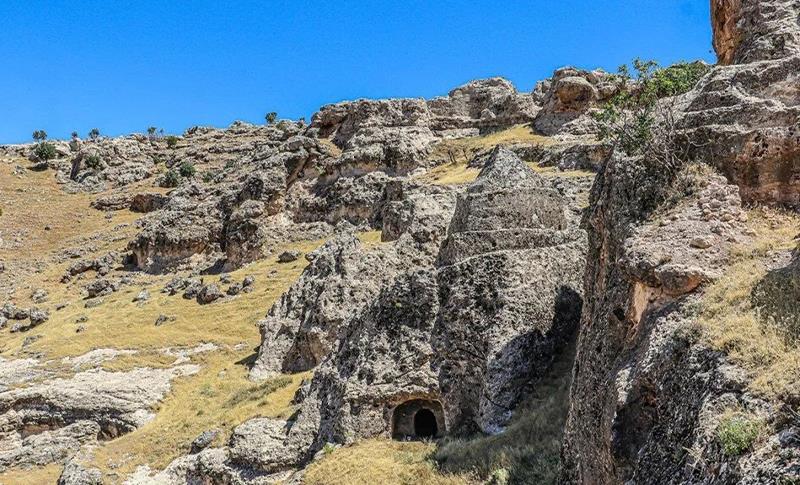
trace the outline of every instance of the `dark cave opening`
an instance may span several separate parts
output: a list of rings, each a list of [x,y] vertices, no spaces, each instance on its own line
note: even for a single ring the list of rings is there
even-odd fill
[[[414,416],[414,434],[419,438],[431,438],[436,437],[438,433],[438,429],[435,415],[431,410],[423,408],[416,412]]]
[[[440,438],[446,431],[446,423],[442,405],[438,400],[418,399],[411,399],[396,406],[392,414],[391,432],[394,439],[402,440],[429,439]]]

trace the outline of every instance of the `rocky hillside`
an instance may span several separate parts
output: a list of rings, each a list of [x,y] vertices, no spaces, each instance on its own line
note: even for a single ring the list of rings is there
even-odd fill
[[[283,120],[261,126],[237,122],[225,129],[194,127],[179,136],[143,135],[0,146],[0,484],[487,483],[793,483],[800,480],[800,336],[797,247],[800,176],[800,4],[794,0],[711,1],[718,65],[687,64],[655,73],[655,81],[683,82],[681,89],[653,90],[654,140],[635,150],[611,129],[633,100],[649,99],[647,79],[567,67],[525,92],[501,78],[473,81],[437,99],[354,100],[322,107],[309,123]]]

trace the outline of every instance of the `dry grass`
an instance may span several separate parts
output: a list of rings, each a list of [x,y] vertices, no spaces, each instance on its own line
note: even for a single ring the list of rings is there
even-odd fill
[[[305,479],[306,485],[369,485],[373,484],[392,485],[466,485],[472,483],[468,475],[448,475],[437,470],[435,463],[431,458],[435,448],[435,444],[424,442],[399,442],[382,439],[364,440],[353,445],[336,449],[308,467]]]
[[[158,407],[156,418],[138,430],[102,445],[96,452],[93,464],[106,472],[108,481],[113,482],[144,463],[159,469],[186,451],[192,440],[203,431],[214,428],[221,429],[220,443],[226,439],[233,427],[254,416],[288,417],[294,409],[289,403],[305,374],[283,377],[269,383],[255,384],[247,379],[247,363],[251,361],[260,340],[256,322],[265,315],[269,307],[299,276],[307,263],[303,257],[292,263],[280,264],[274,256],[230,273],[232,280],[238,281],[251,274],[256,276],[255,290],[224,301],[202,306],[179,295],[169,296],[159,291],[171,276],[145,277],[144,284],[127,287],[107,297],[103,305],[88,309],[76,300],[75,289],[58,284],[50,288],[52,302],[71,297],[74,303],[60,311],[52,311],[50,320],[40,328],[24,334],[7,334],[3,344],[3,354],[14,355],[28,335],[37,334],[42,337],[28,346],[25,351],[40,353],[57,367],[62,357],[79,355],[98,348],[134,349],[137,353],[102,363],[103,368],[120,371],[141,367],[170,367],[177,357],[164,354],[164,348],[187,348],[209,342],[219,346],[219,350],[193,356],[192,361],[202,366],[198,374],[176,380],[172,391]],[[309,241],[286,246],[306,253],[319,246],[322,241]],[[151,300],[141,307],[131,300],[143,287],[151,293]],[[175,321],[156,327],[153,323],[160,313],[176,317]],[[76,319],[82,315],[88,316],[84,332],[76,333]],[[368,233],[361,236],[368,245],[379,239],[379,234]]]
[[[0,246],[0,259],[29,258],[46,255],[52,252],[54,248],[64,248],[71,239],[88,235],[108,226],[124,222],[130,222],[141,216],[125,211],[115,213],[113,222],[106,221],[104,213],[90,207],[90,202],[97,196],[88,194],[66,194],[55,181],[52,171],[25,171],[24,175],[18,176],[12,173],[16,164],[26,167],[31,164],[25,160],[18,160],[12,164],[0,163],[0,207],[2,211],[0,218],[1,235],[4,240],[9,233],[20,232],[24,234],[22,247],[14,249],[8,247],[8,241]],[[49,226],[50,230],[44,230],[44,226]]]
[[[26,469],[16,469],[10,470],[0,473],[0,485],[36,485],[55,484],[62,471],[63,466],[58,464],[53,464],[42,467],[38,467]]]
[[[246,366],[242,365],[242,354],[231,352],[214,352],[198,360],[203,367],[198,375],[177,380],[171,393],[158,407],[155,419],[141,428],[107,443],[96,450],[92,464],[104,472],[109,483],[132,472],[140,465],[147,464],[153,468],[163,468],[180,455],[187,453],[193,439],[205,430],[218,429],[222,431],[213,444],[218,447],[226,442],[233,428],[250,418],[258,416],[288,418],[295,409],[291,401],[302,380],[310,377],[310,373],[283,376],[261,383],[254,383],[248,380]]]
[[[444,140],[434,146],[432,151],[431,159],[451,162],[453,157],[457,163],[467,163],[480,151],[492,148],[497,145],[518,143],[537,144],[545,146],[557,143],[554,139],[534,133],[529,125],[517,125],[504,130],[481,136]]]
[[[27,333],[8,334],[0,349],[0,355],[12,356],[30,334],[40,334],[41,338],[27,347],[27,351],[43,353],[48,359],[80,355],[91,350],[102,348],[155,350],[168,346],[187,347],[207,342],[230,346],[243,343],[252,348],[259,344],[259,336],[255,323],[266,314],[268,308],[299,276],[307,263],[303,257],[292,263],[279,264],[275,256],[249,265],[229,274],[234,281],[239,281],[249,274],[256,275],[255,291],[202,307],[196,301],[183,299],[180,295],[169,296],[159,291],[172,276],[146,277],[146,283],[127,287],[106,297],[103,305],[87,309],[78,297],[76,288],[69,288],[52,280],[42,286],[50,291],[50,303],[42,307],[53,307],[56,302],[71,301],[70,305],[59,311],[51,310],[51,317],[45,326]],[[286,246],[304,252],[312,251],[323,241],[309,241]],[[141,289],[147,289],[151,296],[150,301],[140,307],[131,301]],[[153,324],[160,314],[175,316],[176,320],[157,327]],[[76,333],[76,320],[82,316],[88,317],[84,332]],[[137,355],[126,358],[135,366]],[[64,270],[58,267],[53,273],[60,275]],[[215,281],[217,277],[207,276],[206,281]],[[151,363],[149,359],[141,364]]]
[[[477,153],[494,147],[498,145],[519,143],[546,146],[559,143],[551,138],[535,134],[528,125],[517,125],[510,128],[483,136],[444,140],[433,147],[431,158],[440,163],[434,168],[420,176],[420,180],[429,183],[440,185],[453,185],[470,183],[476,179],[481,169],[467,167],[468,164]],[[529,161],[528,165],[536,171],[546,176],[572,177],[593,176],[592,172],[578,171],[559,171],[554,167],[540,167],[535,163]]]
[[[800,395],[800,346],[792,340],[784,329],[773,324],[766,316],[761,305],[753,299],[754,291],[769,273],[765,262],[768,256],[776,252],[789,251],[796,247],[795,237],[800,231],[800,218],[796,214],[782,213],[768,209],[758,209],[750,212],[750,225],[756,234],[752,243],[735,248],[732,254],[732,263],[723,276],[708,287],[700,303],[699,321],[705,337],[712,346],[726,352],[732,360],[752,373],[751,390],[770,398],[783,398]],[[775,299],[787,298],[781,288],[775,288],[776,294],[766,296]]]

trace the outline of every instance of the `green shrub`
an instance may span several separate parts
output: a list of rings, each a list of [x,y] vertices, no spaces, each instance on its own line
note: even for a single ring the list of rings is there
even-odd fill
[[[36,157],[41,160],[46,161],[50,160],[55,158],[57,154],[55,146],[51,143],[45,142],[41,142],[33,150]]]
[[[181,176],[188,178],[193,178],[196,173],[196,169],[193,164],[187,161],[185,161],[180,164],[179,168],[179,172]]]
[[[47,139],[47,135],[46,131],[42,130],[37,130],[33,132],[32,137],[34,140],[38,142],[42,142]]]
[[[104,164],[102,159],[96,154],[93,154],[86,157],[85,162],[86,166],[94,170],[101,170]]]
[[[202,173],[202,180],[206,183],[211,183],[215,178],[217,174],[214,170],[208,170]]]
[[[170,169],[163,175],[161,183],[161,187],[177,187],[180,183],[180,176],[178,172],[172,169]]]
[[[666,68],[655,71],[653,78],[652,88],[658,98],[680,95],[690,91],[695,87],[700,79],[710,70],[710,66],[702,62],[698,61],[692,63],[680,62]]]
[[[722,446],[724,454],[728,456],[737,456],[748,450],[759,436],[763,428],[763,422],[758,418],[746,415],[740,412],[732,412],[723,417],[718,426],[717,431],[717,438]]]
[[[90,140],[97,140],[100,136],[100,130],[97,128],[93,128],[89,131],[88,136]]]
[[[277,119],[277,113],[275,112],[270,112],[265,115],[265,119],[267,123],[271,125],[275,123]]]
[[[621,66],[615,76],[617,92],[600,111],[592,115],[599,125],[599,138],[610,142],[627,156],[644,156],[649,160],[669,168],[677,167],[683,156],[682,144],[687,141],[676,127],[674,100],[666,100],[665,98],[685,93],[692,89],[709,68],[704,63],[679,63],[662,70],[656,62],[637,59],[633,60],[633,74],[627,65]]]
[[[178,137],[171,135],[166,137],[166,143],[168,148],[172,149],[176,148],[178,141]]]

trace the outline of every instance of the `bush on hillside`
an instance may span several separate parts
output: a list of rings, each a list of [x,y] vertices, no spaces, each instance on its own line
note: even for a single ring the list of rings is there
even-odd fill
[[[633,63],[633,73],[626,64],[620,67],[615,77],[618,84],[618,94],[611,98],[601,110],[593,115],[600,127],[599,138],[611,142],[615,148],[628,156],[642,156],[666,169],[674,169],[686,161],[686,152],[691,144],[690,140],[677,130],[675,97],[692,89],[709,68],[704,63],[679,63],[662,70],[655,61],[635,59]]]
[[[34,154],[39,160],[46,161],[56,158],[57,153],[55,146],[51,143],[45,142],[41,142],[33,150]]]
[[[178,137],[171,135],[166,137],[166,143],[168,148],[172,149],[176,148],[178,141]]]
[[[104,164],[102,159],[98,155],[94,154],[86,157],[85,162],[86,166],[96,171],[101,170]]]
[[[731,413],[723,417],[717,429],[717,437],[723,449],[724,454],[728,456],[736,456],[740,455],[749,449],[761,433],[764,424],[759,419],[745,415],[742,413]]]
[[[196,174],[196,169],[193,164],[187,161],[185,161],[180,164],[179,168],[179,172],[182,177],[191,178]]]
[[[167,187],[169,188],[176,187],[180,184],[181,178],[178,172],[173,169],[166,171],[162,177],[160,185],[163,187]]]

